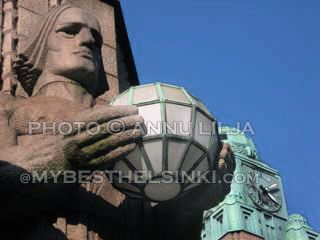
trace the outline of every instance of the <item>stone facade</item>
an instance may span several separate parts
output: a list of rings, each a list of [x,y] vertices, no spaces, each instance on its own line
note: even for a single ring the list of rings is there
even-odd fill
[[[2,91],[11,91],[14,95],[17,84],[18,84],[14,75],[14,66],[16,57],[26,46],[29,42],[30,38],[37,29],[37,24],[53,5],[68,2],[77,5],[94,13],[100,23],[103,39],[102,53],[104,66],[106,73],[110,90],[96,100],[100,103],[110,102],[112,98],[125,90],[131,85],[136,85],[139,83],[124,22],[120,5],[117,0],[112,1],[108,0],[103,1],[99,0],[5,0],[0,0],[0,12],[2,16],[0,22],[1,32],[2,34],[0,38],[2,71]],[[16,94],[22,97],[26,97],[26,93],[20,91]]]

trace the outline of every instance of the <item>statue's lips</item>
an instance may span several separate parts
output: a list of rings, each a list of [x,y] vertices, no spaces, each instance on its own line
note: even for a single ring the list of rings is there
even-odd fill
[[[86,58],[90,60],[93,60],[93,54],[91,50],[87,49],[83,50],[78,50],[73,52],[73,53],[81,56],[82,57]]]

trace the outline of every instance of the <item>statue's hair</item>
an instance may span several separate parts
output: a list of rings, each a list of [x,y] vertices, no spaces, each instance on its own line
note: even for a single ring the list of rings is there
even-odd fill
[[[70,4],[65,4],[53,7],[48,13],[40,27],[35,35],[27,46],[26,49],[21,52],[15,62],[15,66],[14,67],[17,78],[24,90],[31,96],[33,89],[38,78],[44,69],[46,61],[47,49],[47,40],[59,16],[66,10],[70,8],[78,8],[77,6]],[[108,84],[102,61],[102,58],[100,58],[99,80],[99,84],[92,94],[96,97],[102,94],[108,90]],[[101,49],[100,54],[101,56]]]

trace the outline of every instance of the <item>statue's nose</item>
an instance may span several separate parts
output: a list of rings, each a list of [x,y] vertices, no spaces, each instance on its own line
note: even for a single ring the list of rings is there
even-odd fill
[[[80,46],[88,46],[86,47],[92,48],[95,44],[95,38],[94,38],[92,33],[90,29],[88,28],[82,28],[78,35],[79,43]]]

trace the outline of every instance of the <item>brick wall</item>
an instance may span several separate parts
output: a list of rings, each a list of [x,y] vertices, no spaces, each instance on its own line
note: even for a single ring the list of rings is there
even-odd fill
[[[226,234],[225,236],[220,239],[222,240],[262,240],[264,239],[256,236],[243,231],[239,231],[241,232],[235,232]]]

